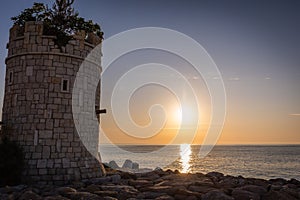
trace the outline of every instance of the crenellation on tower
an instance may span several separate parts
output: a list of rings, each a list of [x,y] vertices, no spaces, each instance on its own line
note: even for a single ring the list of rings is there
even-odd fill
[[[26,22],[24,28],[14,25],[10,30],[10,36],[8,46],[8,55],[6,59],[6,68],[5,91],[2,119],[6,126],[11,128],[9,136],[11,140],[17,141],[23,148],[25,153],[26,168],[24,172],[24,177],[29,181],[39,182],[47,184],[54,183],[65,183],[74,180],[103,176],[105,172],[101,163],[89,153],[82,143],[74,125],[72,110],[72,90],[76,75],[82,62],[93,48],[101,43],[101,39],[97,36],[89,33],[87,39],[84,32],[77,33],[68,43],[65,47],[59,47],[55,42],[56,37],[43,34],[43,22]],[[100,86],[98,85],[95,102],[95,107],[100,107]],[[99,72],[101,74],[101,67],[98,63]]]

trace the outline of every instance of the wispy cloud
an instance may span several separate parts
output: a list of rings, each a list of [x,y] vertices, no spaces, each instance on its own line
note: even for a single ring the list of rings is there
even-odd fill
[[[291,116],[300,116],[300,113],[290,113],[292,114],[288,114]]]
[[[270,77],[265,77],[265,80],[270,80],[272,78]]]
[[[230,80],[228,81],[239,81],[241,79],[238,77],[233,77],[228,79]]]

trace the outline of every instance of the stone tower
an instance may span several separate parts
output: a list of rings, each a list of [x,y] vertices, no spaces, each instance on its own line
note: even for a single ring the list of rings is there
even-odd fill
[[[83,144],[75,128],[72,112],[72,89],[75,78],[81,64],[92,49],[97,45],[101,43],[101,39],[91,33],[87,39],[84,34],[77,34],[63,47],[58,47],[55,42],[56,36],[51,36],[43,35],[43,22],[27,22],[23,28],[16,25],[11,28],[9,42],[7,46],[8,50],[8,55],[6,59],[6,67],[5,90],[2,120],[4,124],[4,128],[8,130],[8,137],[12,140],[16,141],[23,147],[25,154],[25,161],[26,165],[24,173],[24,177],[25,181],[31,181],[36,183],[55,184],[61,184],[76,180],[99,177],[103,176],[105,172],[99,158],[95,158],[86,148]],[[94,106],[99,107],[100,103],[100,87],[98,87]],[[99,73],[101,73],[101,66],[99,66]],[[98,137],[93,139],[98,142]]]

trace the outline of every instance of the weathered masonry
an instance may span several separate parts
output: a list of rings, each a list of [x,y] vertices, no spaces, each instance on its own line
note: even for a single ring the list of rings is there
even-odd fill
[[[49,184],[56,183],[65,183],[74,180],[91,178],[103,176],[105,172],[99,158],[92,156],[82,143],[75,127],[72,112],[72,89],[76,74],[82,62],[93,48],[97,45],[101,43],[101,39],[90,33],[86,39],[84,34],[76,34],[73,39],[69,41],[65,47],[58,47],[54,41],[57,37],[51,36],[43,35],[43,23],[39,22],[26,22],[24,29],[20,32],[20,27],[15,25],[11,28],[8,46],[8,55],[6,59],[6,68],[5,91],[2,120],[4,124],[4,128],[8,130],[10,139],[16,141],[23,147],[25,154],[26,168],[24,172],[24,177],[26,181]],[[95,106],[99,108],[100,100],[100,87],[98,86],[95,102]],[[99,67],[99,73],[101,73],[101,67]]]

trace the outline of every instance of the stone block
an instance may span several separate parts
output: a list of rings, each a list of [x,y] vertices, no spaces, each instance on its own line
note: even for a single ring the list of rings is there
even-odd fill
[[[34,101],[38,101],[39,99],[39,94],[34,94]]]
[[[73,115],[69,113],[64,113],[63,118],[66,119],[72,119],[73,117]]]
[[[47,66],[52,66],[52,60],[50,60],[46,59],[45,61],[44,59],[44,65]]]
[[[36,64],[34,59],[27,59],[25,62],[27,66],[35,66],[35,64]]]
[[[42,146],[36,146],[35,151],[35,152],[42,153]]]
[[[58,67],[56,70],[56,74],[65,75],[66,73],[66,67],[65,69],[62,65],[62,67]]]
[[[48,158],[47,164],[47,168],[51,168],[49,169],[53,168],[54,164],[53,160],[49,159]]]
[[[68,149],[67,147],[62,147],[61,153],[62,152],[63,153],[67,153]]]
[[[75,168],[78,167],[78,166],[76,162],[70,162],[70,166],[71,168]]]
[[[26,76],[32,76],[33,74],[33,66],[30,66],[26,67]]]
[[[47,169],[39,169],[39,175],[46,175],[47,173]]]
[[[54,128],[60,127],[59,126],[59,119],[55,119],[54,122]]]
[[[69,168],[70,166],[70,160],[66,158],[63,158],[62,160],[63,168]]]
[[[55,141],[51,138],[52,139],[45,139],[45,144],[49,146],[54,146],[55,145]]]
[[[67,139],[68,138],[68,134],[64,133],[60,134],[59,138],[60,136],[60,139]]]
[[[42,41],[42,44],[47,46],[49,43],[48,39],[44,38]]]
[[[73,152],[78,153],[80,153],[82,150],[80,146],[76,147],[73,147]]]
[[[26,100],[28,101],[32,101],[33,99],[33,91],[29,89],[27,89],[26,92]]]
[[[43,146],[42,157],[43,158],[50,158],[50,152],[51,154],[50,150],[50,146]]]
[[[52,83],[56,83],[56,84],[61,82],[61,78],[57,77],[52,77]],[[51,71],[50,74],[51,76]]]
[[[52,119],[48,119],[47,121],[46,119],[46,130],[52,130],[53,128],[54,123]]]
[[[51,139],[53,136],[53,132],[49,130],[41,130],[39,131],[40,135],[39,133],[39,138],[44,139]]]
[[[29,169],[28,171],[28,175],[38,175],[38,170],[36,169]]]
[[[46,129],[45,128],[45,123],[41,123],[36,125],[37,129],[42,130]]]
[[[62,180],[63,177],[59,175],[54,175],[53,178],[54,181],[57,181]]]
[[[57,105],[61,104],[61,98],[54,98],[54,104],[58,104]]]
[[[63,142],[60,144],[64,147],[70,147],[70,142]]]
[[[33,35],[29,37],[29,43],[31,44],[35,44],[36,42],[36,36],[33,36]],[[30,49],[28,48],[32,45],[28,45],[27,48]]]
[[[37,70],[36,81],[40,83],[44,81],[44,72],[39,70],[38,72]]]
[[[37,162],[37,167],[38,169],[45,168],[46,168],[47,162],[47,160],[45,159],[39,159]]]

